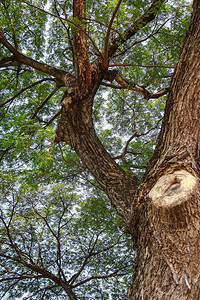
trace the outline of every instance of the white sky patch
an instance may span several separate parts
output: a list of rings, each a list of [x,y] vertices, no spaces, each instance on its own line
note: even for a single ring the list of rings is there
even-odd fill
[[[45,37],[45,48],[44,53],[45,51],[44,57],[47,58],[48,41],[48,34],[50,26],[50,15],[47,15],[47,21],[45,27],[45,35],[44,33]],[[49,0],[48,2],[47,0],[47,3],[44,8],[45,11],[49,11],[50,5],[51,5]]]

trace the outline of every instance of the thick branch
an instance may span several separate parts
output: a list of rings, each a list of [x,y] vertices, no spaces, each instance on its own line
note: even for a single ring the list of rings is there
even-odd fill
[[[81,90],[87,90],[91,85],[92,81],[92,77],[91,66],[89,60],[89,56],[87,42],[86,27],[84,22],[85,12],[85,1],[83,0],[74,0],[73,3],[73,17],[77,19],[80,23],[78,27],[78,28],[75,29],[74,39],[73,40],[75,65],[79,88]]]
[[[120,84],[122,88],[130,90],[132,90],[139,93],[143,95],[146,100],[148,100],[152,98],[158,98],[168,93],[169,92],[169,88],[165,88],[156,93],[151,93],[143,86],[141,86],[135,85],[124,79],[119,75],[117,74],[115,78],[115,81]]]
[[[78,96],[64,98],[63,103],[63,108],[60,122],[58,126],[55,141],[58,142],[63,141],[70,145],[75,150],[86,166],[96,179],[105,192],[107,193],[118,212],[124,219],[127,225],[130,212],[130,207],[132,200],[132,196],[137,185],[137,180],[135,176],[126,174],[108,153],[98,138],[95,132],[92,119],[92,113],[91,106],[94,95],[91,93],[82,98]],[[128,184],[130,188],[126,188]]]
[[[162,4],[165,0],[154,0],[154,1],[152,4],[145,12],[140,18],[136,19],[136,21],[118,37],[112,41],[109,47],[108,52],[108,56],[109,58],[113,56],[113,55],[120,46],[121,45],[127,41],[132,37],[139,31],[154,19],[159,11]]]
[[[5,68],[11,66],[20,66],[20,63],[16,61],[14,56],[10,56],[12,57],[6,57],[0,60],[0,68]]]
[[[15,61],[21,64],[24,64],[30,66],[35,69],[42,72],[53,76],[59,80],[59,81],[64,82],[64,78],[66,74],[66,72],[58,69],[54,67],[48,65],[37,61],[22,54],[13,47],[8,41],[5,36],[3,31],[1,27],[0,28],[0,43],[4,45],[14,56],[15,57]]]

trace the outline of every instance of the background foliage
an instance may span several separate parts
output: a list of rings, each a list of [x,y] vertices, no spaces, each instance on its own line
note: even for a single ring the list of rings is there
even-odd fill
[[[53,286],[50,279],[37,277],[36,272],[24,266],[14,259],[18,255],[12,243],[16,244],[23,258],[31,264],[37,264],[55,275],[62,271],[69,280],[75,274],[80,271],[87,257],[84,267],[74,283],[74,291],[79,299],[125,299],[126,291],[130,281],[131,267],[134,258],[131,252],[131,241],[120,219],[115,213],[108,200],[78,157],[69,146],[54,143],[55,130],[59,117],[61,100],[65,89],[58,84],[55,79],[25,65],[1,67],[0,104],[1,109],[0,114],[1,208],[0,215],[0,294],[2,299],[27,299],[32,295],[32,299],[65,299],[66,293],[60,286]],[[164,110],[166,95],[159,98],[146,100],[143,95],[130,90],[121,89],[116,83],[109,84],[104,82],[95,97],[93,115],[94,124],[99,137],[108,151],[127,172],[135,172],[141,178],[154,149]],[[117,68],[121,76],[133,85],[144,86],[151,94],[168,87],[183,44],[185,33],[188,28],[191,10],[191,1],[172,0],[165,3],[156,19],[140,31],[131,40],[120,47],[110,68]],[[69,1],[22,1],[0,0],[0,23],[8,40],[27,56],[69,72],[74,72],[71,39],[77,20],[73,19],[72,13],[73,3]],[[90,61],[94,63],[98,56],[97,49],[103,52],[106,31],[117,1],[86,1],[86,18],[90,56]],[[110,39],[117,37],[126,29],[129,24],[144,13],[152,2],[148,0],[123,0],[113,24]],[[10,53],[4,46],[0,46],[0,58],[9,57]]]

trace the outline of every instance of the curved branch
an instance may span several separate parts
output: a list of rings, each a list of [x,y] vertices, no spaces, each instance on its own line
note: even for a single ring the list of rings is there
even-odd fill
[[[84,102],[80,101],[80,97],[72,96],[64,98],[63,102],[63,106],[61,118],[56,133],[55,142],[59,142],[62,141],[68,144],[73,148],[89,170],[96,179],[102,188],[107,194],[120,215],[121,215],[128,227],[128,225],[130,214],[130,208],[132,201],[133,194],[138,184],[136,176],[125,173],[123,169],[118,165],[106,150],[101,142],[98,138],[95,131],[92,120],[91,110],[87,108]],[[85,100],[90,101],[93,97],[92,93],[90,93]],[[127,193],[123,192],[127,190],[127,184],[130,186]],[[77,111],[79,115],[76,115]]]
[[[1,152],[3,152],[1,156],[0,155],[0,160],[1,162],[3,158],[8,151],[12,148],[13,144],[12,144],[4,150],[1,150]]]
[[[0,107],[1,107],[11,102],[15,99],[21,94],[27,90],[30,89],[35,86],[43,82],[48,81],[55,81],[55,79],[53,78],[46,78],[42,79],[22,89],[14,96],[6,101],[2,103],[0,103]]]
[[[165,88],[156,93],[150,93],[144,86],[140,86],[133,84],[130,82],[124,79],[118,74],[117,74],[115,78],[115,80],[121,87],[125,89],[132,90],[141,94],[142,94],[147,101],[152,98],[156,99],[162,96],[167,94],[169,92],[169,88]],[[118,86],[117,88],[119,88]]]

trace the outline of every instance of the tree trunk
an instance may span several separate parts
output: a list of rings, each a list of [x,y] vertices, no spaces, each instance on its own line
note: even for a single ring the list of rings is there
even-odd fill
[[[166,106],[161,132],[158,139],[158,143],[143,180],[139,186],[136,176],[125,173],[105,149],[95,133],[92,117],[93,99],[103,79],[112,81],[118,72],[108,70],[109,63],[119,46],[126,42],[156,17],[159,9],[164,0],[154,0],[149,8],[138,18],[120,36],[116,38],[108,45],[109,31],[107,33],[105,54],[99,53],[99,58],[92,66],[89,57],[85,19],[85,0],[73,0],[73,16],[77,23],[73,33],[73,59],[76,72],[74,75],[34,60],[22,54],[9,43],[2,29],[0,27],[0,43],[13,55],[2,60],[2,64],[9,62],[12,66],[24,64],[55,77],[57,84],[66,86],[66,91],[62,103],[62,115],[57,129],[56,142],[64,141],[73,148],[106,193],[130,230],[134,242],[135,260],[133,279],[128,295],[128,300],[174,300],[200,300],[200,257],[198,252],[200,248],[200,190],[199,186],[200,156],[200,141],[199,137],[200,127],[199,115],[200,109],[200,0],[194,0],[193,13],[190,26],[179,62],[173,78]],[[66,290],[70,299],[77,299],[69,286],[62,283],[62,287]],[[53,278],[54,282],[58,282],[57,278]],[[146,92],[143,87],[142,94]],[[49,274],[44,275],[49,279]]]
[[[173,78],[166,106],[164,119],[156,150],[149,164],[148,170],[134,200],[132,211],[132,232],[134,237],[136,257],[132,282],[128,295],[129,300],[137,299],[152,300],[162,299],[171,300],[200,300],[200,257],[199,253],[200,245],[200,202],[199,175],[200,167],[199,163],[200,149],[199,137],[200,129],[199,115],[200,111],[200,1],[194,1],[193,13],[189,30],[186,37],[182,53]],[[135,226],[137,219],[137,228]]]
[[[97,90],[106,71],[102,68],[101,61],[92,66],[92,74],[90,67],[82,67],[77,55],[77,70],[79,84],[71,90],[70,83],[66,83],[67,91],[62,103],[62,116],[57,131],[56,141],[63,141],[71,145],[107,194],[121,216],[129,227],[134,241],[135,258],[134,272],[131,286],[128,295],[128,300],[145,300],[168,299],[195,300],[200,299],[200,278],[199,274],[200,262],[198,251],[200,244],[199,231],[200,227],[199,188],[199,134],[200,130],[199,115],[200,100],[199,96],[200,88],[200,5],[199,1],[195,0],[193,14],[190,27],[186,38],[182,53],[173,78],[166,106],[164,119],[156,150],[149,164],[147,172],[139,188],[136,176],[127,174],[120,168],[106,151],[96,135],[92,120],[92,109],[93,99]],[[76,33],[76,42],[85,45],[84,35]],[[84,75],[89,80],[83,81]],[[82,46],[83,52],[86,47]]]
[[[70,144],[105,191],[130,230],[134,241],[135,259],[134,272],[131,286],[128,295],[128,300],[146,300],[167,299],[196,300],[200,299],[200,278],[199,274],[200,262],[198,251],[200,244],[199,232],[200,228],[199,175],[199,139],[200,125],[199,121],[200,93],[200,8],[200,2],[195,0],[191,24],[185,42],[182,53],[173,78],[167,103],[162,127],[155,152],[150,162],[142,183],[138,186],[136,176],[127,174],[120,168],[106,151],[96,135],[92,119],[92,111],[93,99],[98,88],[107,71],[102,66],[101,59],[91,68],[88,62],[86,51],[86,41],[84,32],[77,32],[73,42],[79,45],[76,60],[77,67],[76,84],[70,84],[72,77],[66,81],[67,92],[62,102],[62,116],[57,131],[56,141],[63,141]],[[82,48],[86,64],[82,65],[79,55]]]

